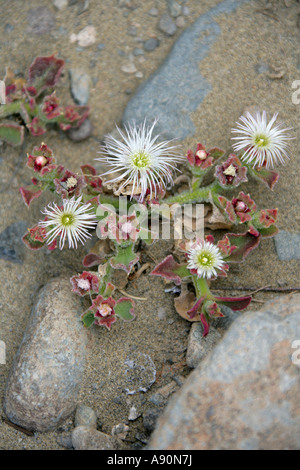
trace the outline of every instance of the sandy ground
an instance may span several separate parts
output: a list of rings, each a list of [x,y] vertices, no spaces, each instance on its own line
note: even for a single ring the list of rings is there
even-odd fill
[[[153,7],[157,7],[160,15],[166,10],[164,1],[133,2],[139,7],[131,11],[117,6],[117,1],[104,0],[100,3],[91,0],[88,10],[79,16],[74,6],[57,13],[51,2],[41,1],[22,2],[1,0],[0,5],[1,52],[0,63],[0,76],[4,74],[6,64],[14,70],[25,71],[36,55],[58,54],[66,60],[66,70],[57,92],[67,103],[70,99],[67,69],[79,65],[87,69],[93,81],[89,103],[94,131],[90,139],[81,143],[70,142],[62,132],[50,131],[43,139],[54,151],[60,163],[75,171],[82,163],[92,163],[103,135],[112,130],[115,122],[120,123],[125,106],[140,83],[148,78],[164,60],[181,30],[170,38],[157,30],[158,19],[146,14]],[[230,146],[230,130],[245,108],[254,106],[272,113],[277,112],[288,127],[293,127],[296,139],[292,143],[290,162],[281,171],[281,177],[273,193],[257,182],[251,181],[247,188],[260,207],[279,208],[279,228],[295,231],[299,230],[299,155],[298,151],[300,106],[292,103],[292,81],[299,79],[299,30],[297,26],[298,2],[292,1],[289,9],[280,0],[276,2],[278,20],[256,10],[263,6],[265,2],[253,1],[239,8],[235,14],[217,17],[223,31],[207,57],[201,64],[201,73],[212,85],[212,90],[192,117],[197,131],[196,136],[181,143],[185,149],[200,141],[208,147],[218,146],[227,150]],[[128,326],[119,322],[111,332],[94,328],[89,331],[88,362],[80,402],[92,407],[97,413],[102,431],[110,433],[112,426],[126,421],[132,403],[141,411],[148,407],[147,394],[141,394],[126,398],[118,383],[118,377],[126,356],[136,350],[147,351],[154,361],[158,372],[158,379],[151,389],[151,393],[171,381],[173,376],[186,375],[189,371],[184,364],[184,354],[190,325],[176,315],[170,295],[164,293],[164,283],[158,279],[151,280],[144,274],[137,282],[128,286],[126,291],[136,296],[147,297],[149,301],[137,301],[137,320]],[[68,276],[81,271],[81,260],[84,250],[79,250],[78,256],[68,249],[62,253],[25,252],[24,263],[16,264],[0,259],[0,339],[5,339],[7,350],[7,365],[0,365],[0,414],[3,415],[2,402],[7,375],[24,330],[38,289],[52,277],[62,273]],[[46,195],[33,203],[30,212],[26,209],[18,192],[19,186],[29,183],[31,177],[25,167],[25,153],[39,142],[38,138],[28,137],[23,157],[18,149],[2,147],[0,169],[0,231],[21,220],[31,226],[39,219],[41,207],[50,201]],[[299,287],[299,261],[278,261],[273,240],[264,240],[260,247],[241,265],[233,266],[227,280],[217,281],[221,286],[258,287],[269,285],[276,287]],[[57,439],[72,429],[73,417],[58,431],[27,436],[0,421],[0,449],[62,449]],[[42,5],[47,6],[55,15],[56,26],[51,33],[35,36],[28,31],[28,10]],[[154,51],[144,56],[145,60],[134,59],[136,66],[143,76],[139,78],[121,71],[121,66],[128,62],[128,55],[137,45],[136,37],[147,39],[156,36],[160,39],[160,46]],[[71,33],[77,33],[89,23],[97,29],[97,43],[81,52],[68,40]],[[190,0],[186,2],[191,14],[185,18],[186,27],[201,14],[219,2]],[[171,248],[171,244],[165,243],[152,250],[156,259],[161,260]],[[281,79],[270,78],[265,66],[272,68],[284,67],[285,73]],[[129,440],[134,441],[137,430],[144,431],[140,418],[130,426]],[[259,293],[254,297],[261,302],[277,295],[272,293]],[[158,320],[157,311],[162,305],[166,313],[165,320]],[[133,26],[137,29],[137,36],[131,36],[127,30]],[[104,42],[105,48],[99,53],[97,46]],[[263,303],[252,303],[252,308],[259,308]],[[117,50],[123,50],[126,56],[120,56]],[[145,260],[155,265],[145,254]]]

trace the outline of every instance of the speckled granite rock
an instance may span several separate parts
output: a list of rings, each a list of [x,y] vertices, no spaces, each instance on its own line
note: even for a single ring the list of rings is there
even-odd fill
[[[300,449],[300,411],[299,402],[300,366],[292,362],[293,349],[292,344],[294,340],[300,338],[300,294],[293,294],[285,297],[279,297],[265,305],[262,311],[245,313],[237,319],[209,356],[193,371],[180,391],[170,403],[160,419],[149,444],[149,449],[215,449]]]
[[[79,319],[82,310],[80,298],[73,294],[71,290],[69,279],[56,278],[43,287],[38,296],[36,304],[33,308],[26,331],[14,361],[7,383],[4,401],[4,409],[7,416],[14,423],[27,429],[39,431],[45,431],[55,428],[67,417],[72,413],[76,406],[77,397],[80,389],[85,362],[86,333]]]

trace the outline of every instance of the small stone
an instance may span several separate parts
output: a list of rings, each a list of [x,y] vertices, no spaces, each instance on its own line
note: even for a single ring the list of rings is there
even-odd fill
[[[137,69],[134,63],[132,62],[128,62],[128,63],[122,66],[121,69],[124,73],[132,74],[137,72]]]
[[[76,104],[83,105],[87,105],[89,97],[89,92],[91,80],[89,75],[83,70],[79,68],[74,68],[69,71],[70,81],[70,87],[72,96]]]
[[[157,392],[150,397],[149,401],[154,404],[158,406],[166,405],[171,394],[173,394],[178,388],[177,383],[173,381],[171,382],[165,386],[157,390]]]
[[[185,21],[183,16],[178,16],[176,19],[176,26],[179,28],[183,28],[185,25]]]
[[[133,25],[129,27],[127,31],[127,33],[131,36],[136,36],[137,34],[137,30],[136,26]]]
[[[72,444],[75,450],[121,450],[123,447],[122,441],[103,433],[99,431],[93,430],[85,426],[79,426],[74,429],[72,436]]]
[[[89,5],[89,0],[79,0],[77,3],[77,14],[78,16],[85,12],[88,9]]]
[[[126,358],[125,363],[126,368],[124,373],[125,379],[127,385],[125,388],[126,394],[131,395],[140,392],[146,392],[156,380],[156,369],[154,364],[150,356],[146,354],[139,352],[134,352]]]
[[[128,418],[129,421],[135,421],[141,414],[137,412],[137,410],[135,406],[132,406],[130,409],[129,415]]]
[[[140,48],[135,48],[133,51],[133,55],[136,56],[140,56],[144,54],[144,50]]]
[[[105,48],[105,44],[104,43],[100,43],[97,45],[97,49],[100,51],[101,51]]]
[[[47,7],[41,6],[39,7],[30,9],[27,14],[27,19],[29,26],[29,32],[33,34],[40,35],[48,33],[55,27],[55,16]]]
[[[135,435],[136,439],[143,443],[143,444],[147,444],[149,439],[145,434],[140,432],[139,430]]]
[[[68,5],[68,0],[53,0],[53,4],[58,10],[62,10],[65,9]]]
[[[294,233],[282,230],[280,230],[274,237],[275,246],[278,258],[283,261],[284,260],[291,260],[295,259],[300,260],[300,233]]]
[[[205,337],[203,337],[203,328],[202,323],[198,322],[194,322],[191,327],[189,337],[187,350],[186,359],[187,366],[191,368],[195,368],[208,354],[214,347],[222,336],[213,326],[210,327],[209,334]]]
[[[70,37],[70,41],[73,42],[77,41],[78,45],[81,47],[87,47],[93,45],[96,41],[96,31],[95,27],[89,25],[82,29],[77,35],[73,33]]]
[[[182,15],[187,16],[189,16],[190,12],[190,10],[185,4],[182,8]]]
[[[167,4],[168,6],[168,10],[171,16],[175,18],[177,18],[182,12],[182,6],[174,0],[168,0]]]
[[[125,425],[127,424],[120,423],[120,424],[113,426],[112,431],[112,436],[122,440],[125,440],[127,436],[129,430],[129,426]]]
[[[160,320],[165,320],[167,316],[167,312],[166,312],[165,308],[161,307],[158,310],[157,315]]]
[[[85,426],[90,427],[96,429],[97,427],[97,416],[94,410],[91,408],[85,405],[79,405],[76,410],[75,419],[75,425],[76,427],[81,426]]]
[[[79,142],[84,140],[91,136],[93,131],[93,127],[91,122],[89,118],[86,118],[80,126],[76,128],[70,128],[66,133],[69,139],[75,142]]]
[[[138,78],[143,78],[143,73],[141,71],[137,71],[139,72],[136,72],[135,76]]]
[[[147,40],[146,40],[143,45],[145,51],[150,52],[151,52],[156,49],[159,45],[160,44],[158,39],[156,38],[151,38]]]
[[[58,436],[57,441],[58,444],[63,447],[70,450],[73,449],[72,439],[72,435],[70,434],[66,435],[62,435]]]
[[[148,11],[148,13],[149,15],[155,17],[157,17],[159,12],[158,13],[158,9],[154,7],[152,8]]]
[[[163,14],[160,19],[159,22],[159,26],[158,24],[159,29],[167,35],[169,36],[173,36],[176,32],[177,28],[176,29],[176,25],[172,19],[168,14]]]
[[[81,300],[71,291],[69,279],[55,278],[43,287],[38,295],[36,303],[32,310],[26,331],[13,363],[7,382],[4,400],[4,410],[9,420],[23,428],[35,431],[47,431],[55,428],[61,424],[75,409],[82,382],[85,364],[86,342],[86,333],[80,320],[82,309]]]
[[[148,408],[143,415],[143,424],[145,428],[148,432],[152,432],[154,431],[157,420],[161,414],[162,413],[162,409],[158,408]]]

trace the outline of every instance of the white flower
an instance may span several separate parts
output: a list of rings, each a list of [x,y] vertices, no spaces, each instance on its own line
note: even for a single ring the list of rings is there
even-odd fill
[[[90,236],[88,229],[93,229],[97,223],[95,213],[90,211],[92,208],[90,203],[84,204],[81,203],[82,196],[77,199],[73,198],[63,200],[63,207],[61,208],[54,203],[48,205],[49,209],[45,208],[42,212],[46,216],[47,220],[40,221],[39,225],[47,229],[50,228],[47,232],[47,243],[51,244],[58,235],[60,237],[59,248],[62,249],[67,237],[70,248],[77,248],[77,242],[79,241],[83,244]]]
[[[231,139],[238,141],[232,146],[236,152],[244,150],[241,159],[248,163],[250,163],[254,166],[262,166],[265,162],[267,168],[276,166],[279,163],[284,164],[286,159],[290,159],[287,153],[288,145],[288,141],[293,138],[285,134],[291,128],[283,128],[280,124],[274,125],[278,114],[274,114],[269,123],[267,121],[266,113],[264,110],[261,115],[258,111],[254,118],[249,112],[239,118],[241,122],[237,122],[237,129],[232,129],[232,133],[241,134],[237,137]]]
[[[147,128],[145,122],[139,126],[134,125],[125,127],[126,134],[117,128],[122,140],[120,141],[111,136],[107,136],[101,157],[97,159],[108,164],[110,168],[104,175],[112,173],[120,172],[120,175],[107,182],[122,182],[122,187],[126,187],[128,184],[132,185],[131,198],[138,188],[140,192],[140,200],[144,199],[148,188],[152,197],[153,189],[156,196],[156,185],[164,187],[169,184],[173,184],[172,173],[176,167],[176,163],[181,161],[185,158],[173,152],[176,146],[170,146],[170,141],[164,141],[157,144],[158,135],[153,138],[152,134],[156,121],[151,126]]]
[[[218,269],[222,270],[225,263],[223,259],[220,251],[218,247],[207,241],[200,241],[195,245],[188,250],[188,262],[187,266],[189,269],[193,269],[197,270],[197,276],[209,279],[214,276],[217,276],[217,271]]]

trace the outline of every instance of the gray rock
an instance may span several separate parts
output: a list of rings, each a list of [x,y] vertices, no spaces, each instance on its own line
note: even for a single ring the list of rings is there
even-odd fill
[[[39,431],[47,431],[55,428],[61,423],[74,411],[81,385],[85,364],[86,332],[82,326],[80,315],[82,311],[81,300],[71,291],[69,279],[56,278],[43,287],[38,295],[36,303],[32,310],[27,328],[11,369],[7,382],[4,401],[4,409],[7,416],[13,423],[30,430]]]
[[[122,120],[124,124],[134,121],[138,124],[143,123],[146,118],[149,122],[159,119],[155,131],[166,139],[176,138],[182,140],[195,134],[195,127],[190,115],[198,108],[208,93],[212,89],[212,85],[201,75],[199,65],[208,54],[221,32],[220,26],[215,20],[220,14],[232,12],[240,5],[250,0],[225,0],[197,19],[195,23],[184,31],[175,43],[168,57],[157,71],[145,82],[140,86],[127,105]]]
[[[129,426],[123,423],[120,423],[112,427],[112,433],[111,433],[113,437],[117,437],[118,439],[125,440],[129,431]]]
[[[135,48],[133,51],[133,55],[135,56],[139,56],[144,55],[144,50],[140,48]]]
[[[148,408],[143,414],[143,424],[145,428],[148,432],[153,432],[155,428],[157,420],[162,413],[163,408]]]
[[[53,4],[58,10],[62,10],[65,9],[68,5],[68,0],[53,0]]]
[[[172,19],[168,14],[163,14],[160,19],[158,25],[159,29],[167,35],[169,36],[173,36],[176,32],[177,28],[176,25]]]
[[[180,449],[215,450],[300,449],[300,422],[299,409],[300,365],[295,358],[294,340],[300,338],[300,294],[293,294],[283,297],[279,297],[266,304],[261,311],[247,312],[234,321],[231,327],[210,354],[189,376],[184,385],[171,401],[160,419],[149,444],[149,449],[175,450]]]
[[[86,118],[80,126],[76,128],[71,128],[66,132],[69,139],[75,142],[79,142],[84,140],[91,136],[93,131],[93,127],[91,122],[89,118]]]
[[[183,28],[185,25],[185,20],[183,16],[178,16],[176,19],[176,26],[179,28]]]
[[[134,421],[142,414],[138,413],[138,412],[135,406],[133,405],[130,409],[128,419],[130,421]]]
[[[80,426],[75,428],[72,434],[72,443],[75,450],[119,450],[123,448],[122,441],[116,438],[103,433],[99,431],[93,430],[85,426]]]
[[[300,259],[300,233],[292,233],[284,230],[280,230],[274,237],[275,246],[278,257],[281,260],[285,260]]]
[[[185,16],[189,16],[190,12],[189,8],[185,5],[182,7],[182,14]]]
[[[178,385],[174,380],[163,387],[159,388],[149,399],[150,402],[158,406],[165,406],[167,403],[170,396],[178,389]]]
[[[154,8],[151,8],[148,12],[149,15],[155,17],[159,16],[158,15],[158,9],[156,7],[152,7]]]
[[[33,34],[40,35],[48,33],[55,28],[55,17],[53,13],[48,8],[44,6],[39,7],[30,9],[27,14],[27,19],[29,27],[28,26],[28,31]]]
[[[88,10],[89,4],[89,0],[79,0],[77,3],[77,15],[81,15],[83,13]]]
[[[27,223],[24,221],[20,221],[12,224],[8,226],[5,230],[0,233],[0,258],[4,259],[11,262],[18,263],[22,263],[25,255],[25,246],[21,239],[25,233],[27,228]]]
[[[195,368],[208,354],[215,346],[221,338],[221,334],[212,326],[210,327],[209,334],[205,337],[203,337],[203,327],[200,322],[196,322],[192,324],[190,331],[187,350],[186,359],[187,366],[191,368]]]
[[[151,39],[146,40],[143,45],[145,51],[150,52],[156,49],[159,45],[159,40],[156,38],[149,38]]]
[[[169,14],[173,17],[176,18],[180,15],[181,15],[182,11],[182,6],[174,0],[168,0],[168,2],[167,2]]]
[[[140,392],[146,392],[156,380],[156,369],[154,364],[150,356],[146,354],[139,352],[133,352],[126,358],[125,363],[125,370],[124,374],[125,382],[125,390],[128,395],[131,395]]]
[[[79,105],[86,105],[88,102],[89,96],[90,84],[91,80],[89,75],[83,70],[79,68],[74,68],[69,71],[70,81],[70,88],[72,96],[75,102]]]
[[[97,427],[97,416],[94,410],[91,408],[85,405],[79,405],[76,410],[75,419],[75,425],[76,427],[81,426],[85,426],[90,427],[96,429]]]
[[[57,439],[57,443],[61,446],[69,450],[73,449],[72,438],[71,433],[70,433],[66,435],[59,435]]]

